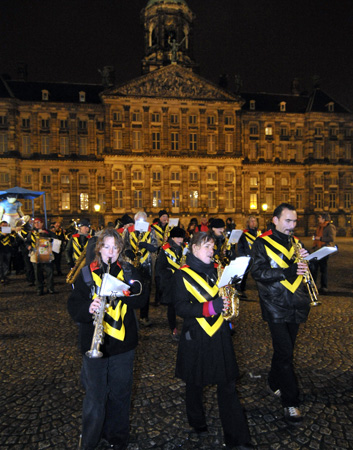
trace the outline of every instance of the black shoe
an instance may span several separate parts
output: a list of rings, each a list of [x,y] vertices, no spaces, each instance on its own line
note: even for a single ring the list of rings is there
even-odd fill
[[[275,390],[275,391],[271,389],[271,388],[268,383],[266,386],[266,391],[273,397],[279,399],[281,398],[281,393],[280,389]]]
[[[208,433],[208,429],[207,425],[203,425],[205,426],[195,427],[193,427],[194,431],[199,435],[202,436],[207,434]]]

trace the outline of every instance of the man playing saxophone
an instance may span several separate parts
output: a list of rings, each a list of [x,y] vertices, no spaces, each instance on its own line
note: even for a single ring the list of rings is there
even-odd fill
[[[273,346],[273,354],[267,387],[268,392],[282,401],[285,419],[290,424],[298,424],[303,420],[299,408],[299,391],[293,367],[293,356],[295,343],[300,324],[306,321],[309,313],[311,300],[303,276],[308,271],[308,266],[302,259],[308,255],[307,249],[296,247],[301,256],[298,261],[295,245],[297,239],[291,237],[297,222],[297,214],[294,206],[287,203],[281,203],[273,212],[273,219],[274,228],[266,232],[256,239],[252,248],[253,265],[251,272],[253,277],[257,283],[263,319],[267,322],[271,333]]]
[[[144,295],[137,295],[140,291],[140,284],[134,281],[139,280],[139,274],[133,266],[119,259],[123,246],[122,238],[114,228],[107,228],[99,235],[95,249],[96,258],[89,266],[85,266],[78,277],[68,301],[68,310],[74,321],[79,323],[79,338],[83,359],[81,379],[85,392],[82,416],[82,438],[79,446],[80,450],[93,450],[97,448],[101,440],[105,440],[114,450],[127,448],[129,437],[129,416],[133,376],[134,353],[138,340],[138,333],[134,310],[142,307],[145,300]],[[130,293],[135,295],[114,298],[107,307],[103,318],[104,340],[99,349],[103,354],[101,358],[93,358],[85,355],[90,348],[95,329],[92,315],[97,312],[103,299],[99,296],[103,275],[107,273],[110,263],[110,275],[130,285]]]

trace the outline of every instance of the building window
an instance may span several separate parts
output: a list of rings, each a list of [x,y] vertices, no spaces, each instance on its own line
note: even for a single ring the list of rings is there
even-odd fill
[[[61,209],[64,210],[70,210],[70,193],[62,193],[61,196]]]
[[[122,181],[123,179],[123,174],[122,170],[115,170],[113,173],[113,180],[116,181]]]
[[[217,172],[208,172],[207,175],[207,181],[217,181]]]
[[[250,206],[249,204],[251,210],[257,209],[257,194],[255,193],[251,194],[250,195]]]
[[[105,184],[105,176],[103,175],[98,175],[97,178],[97,183],[100,184]]]
[[[69,155],[69,138],[65,136],[61,136],[63,137],[60,137],[60,154],[64,156],[67,155]]]
[[[63,130],[68,130],[68,121],[67,119],[63,119],[61,120],[60,121],[60,129]]]
[[[7,125],[7,116],[5,115],[0,115],[0,127],[3,127]]]
[[[70,180],[69,175],[61,175],[61,184],[70,184]]]
[[[122,112],[120,111],[116,111],[114,112],[113,113],[113,121],[121,122],[122,120]]]
[[[189,150],[192,151],[196,151],[197,149],[197,134],[195,133],[190,133],[189,136]]]
[[[160,113],[152,113],[151,118],[151,122],[158,123],[162,122],[161,121],[161,118]]]
[[[171,150],[179,150],[179,133],[173,132],[171,134]]]
[[[286,102],[280,102],[280,110],[281,112],[285,112],[286,110]]]
[[[314,133],[315,137],[322,137],[322,127],[320,126],[316,126],[314,129]]]
[[[352,144],[350,143],[346,143],[344,146],[344,158],[350,160],[352,157]]]
[[[161,181],[161,172],[157,171],[153,171],[152,174],[152,179],[154,182]]]
[[[323,206],[323,194],[321,192],[317,192],[316,194],[315,192],[314,201],[315,209],[319,209],[322,210]]]
[[[259,128],[257,124],[251,124],[249,128],[249,132],[250,136],[258,136],[259,134]]]
[[[7,135],[5,134],[0,134],[0,153],[6,153],[8,149],[8,144]]]
[[[79,94],[79,101],[82,103],[86,102],[86,93],[84,91],[80,91]]]
[[[208,207],[211,208],[216,208],[217,206],[217,202],[216,191],[209,191],[208,194]]]
[[[225,173],[225,181],[228,182],[233,182],[234,178],[234,176],[233,172],[228,172],[230,171],[226,172]]]
[[[79,140],[79,155],[84,156],[88,154],[88,141],[86,137],[80,137]]]
[[[133,141],[132,146],[133,150],[141,150],[142,148],[141,136],[141,132],[139,131],[133,131]]]
[[[303,136],[303,128],[299,127],[297,128],[296,129],[296,137],[298,138],[302,138]]]
[[[226,209],[234,209],[234,196],[232,191],[225,191],[226,196],[225,197],[225,205]]]
[[[352,200],[351,202],[352,198],[352,197],[351,193],[344,193],[344,209],[349,209],[351,208]]]
[[[179,124],[179,115],[177,114],[171,114],[170,117],[170,123],[175,125],[178,124]]]
[[[265,203],[267,203],[268,207],[269,210],[273,210],[273,194],[271,193],[266,193],[265,196]]]
[[[132,177],[134,181],[137,181],[142,180],[142,171],[138,170],[134,170],[136,171],[133,171],[132,175],[134,176]]]
[[[303,204],[302,195],[301,193],[297,193],[296,196],[296,208],[301,210],[302,208],[303,210]]]
[[[113,149],[117,150],[121,150],[123,148],[122,135],[122,130],[114,130],[113,135]]]
[[[23,179],[24,183],[27,184],[31,184],[32,182],[32,175],[30,174],[24,174]]]
[[[134,204],[134,208],[142,208],[143,203],[142,198],[142,191],[140,190],[136,190],[134,191],[133,192]]]
[[[229,133],[228,133],[226,134],[225,135],[225,152],[232,152],[233,150],[233,135]]]
[[[159,207],[157,208],[161,207],[162,203],[161,196],[161,191],[159,190],[154,190],[152,193],[152,206],[156,208]]]
[[[103,121],[100,120],[96,122],[96,127],[98,131],[104,131],[104,121]]]
[[[333,192],[332,191],[329,195],[329,209],[336,209],[337,207],[337,194]]]
[[[299,187],[303,187],[305,183],[304,182],[304,178],[302,176],[298,176],[296,179],[296,186]]]
[[[49,93],[48,90],[43,90],[41,91],[42,93],[42,101],[48,101],[49,97]]]
[[[152,135],[152,149],[155,150],[160,150],[160,133],[158,132],[153,132]]]
[[[41,128],[44,129],[49,129],[50,125],[50,120],[48,119],[41,119]]]
[[[287,126],[281,126],[280,129],[280,137],[283,138],[287,138],[289,135],[289,131]]]
[[[79,183],[82,185],[87,185],[88,183],[88,176],[85,174],[80,174],[79,177]]]
[[[226,114],[224,121],[225,125],[230,126],[228,125],[232,125],[234,124],[234,120],[233,116],[227,115]]]
[[[80,210],[88,210],[89,208],[89,195],[86,193],[80,193]]]
[[[190,172],[189,175],[189,180],[192,182],[198,181],[198,172]]]
[[[121,190],[116,190],[118,191],[113,191],[114,193],[114,197],[113,195],[114,201],[114,208],[122,208],[124,207],[123,196],[123,191]]]
[[[51,181],[51,176],[49,175],[42,175],[42,183],[45,184],[49,184]]]
[[[141,122],[141,112],[139,111],[133,111],[132,114],[132,122]]]
[[[189,193],[190,204],[190,208],[197,208],[198,206],[198,200],[199,194],[197,190],[191,190]]]
[[[250,145],[249,154],[250,159],[254,160],[258,158],[258,147],[259,147],[257,142],[250,142],[249,147]]]
[[[329,136],[335,138],[338,136],[338,127],[334,126],[331,126],[329,129]]]
[[[288,186],[288,178],[286,177],[282,177],[281,180],[281,186]]]
[[[273,187],[274,183],[272,182],[274,182],[273,177],[266,177],[265,181],[266,187]]]
[[[97,137],[96,141],[97,145],[97,155],[102,155],[104,151],[104,138],[102,137]]]
[[[50,137],[48,136],[42,136],[41,139],[41,153],[44,155],[48,155],[50,152]]]
[[[197,125],[197,115],[189,115],[189,125]]]
[[[215,125],[216,121],[216,117],[213,115],[208,115],[207,118],[207,125]]]
[[[281,156],[282,160],[288,160],[289,153],[288,152],[288,144],[286,143],[282,143],[281,145],[280,143],[281,152]]]
[[[212,134],[211,135],[207,135],[207,152],[212,153],[214,153],[216,150],[216,136]]]
[[[0,175],[0,183],[8,183],[10,179],[10,177],[8,173],[5,173],[1,172]]]
[[[265,156],[266,160],[272,160],[273,156],[273,144],[271,143],[267,143],[265,149]]]
[[[171,180],[174,181],[180,181],[180,172],[171,172]]]
[[[314,145],[314,157],[317,159],[322,159],[324,156],[324,147],[323,143],[319,142],[315,142]]]
[[[81,131],[86,131],[87,129],[87,121],[85,120],[79,120],[78,123],[78,129]]]
[[[179,190],[172,190],[172,207],[177,208],[181,207],[180,206],[180,197]]]
[[[334,112],[334,102],[331,102],[327,104],[328,111],[330,112]]]
[[[273,129],[271,125],[266,125],[265,130],[265,136],[273,136]]]
[[[250,177],[250,186],[253,187],[257,187],[258,185],[258,181],[257,177]]]
[[[250,100],[250,110],[255,110],[256,108],[256,101],[254,100]]]
[[[30,128],[30,118],[22,118],[22,128]]]

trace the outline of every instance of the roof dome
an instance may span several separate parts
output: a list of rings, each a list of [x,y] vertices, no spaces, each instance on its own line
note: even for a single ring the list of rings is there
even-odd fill
[[[146,8],[148,8],[154,5],[159,4],[179,4],[187,6],[187,4],[185,0],[148,0],[148,2]]]

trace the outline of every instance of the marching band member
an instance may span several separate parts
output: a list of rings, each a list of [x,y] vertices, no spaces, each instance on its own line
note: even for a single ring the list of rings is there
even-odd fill
[[[31,253],[30,259],[33,265],[37,293],[40,297],[44,292],[44,274],[45,272],[48,293],[54,294],[54,286],[53,267],[52,262],[54,259],[53,253],[51,249],[51,242],[53,238],[56,238],[56,235],[50,231],[44,228],[44,220],[41,218],[35,218],[33,224],[33,230],[28,234],[26,243],[28,249]]]
[[[207,433],[207,426],[202,399],[204,386],[211,384],[216,384],[219,410],[224,436],[224,440],[227,448],[247,449],[252,448],[247,422],[236,391],[236,379],[239,373],[229,326],[220,313],[227,308],[229,302],[226,297],[220,297],[217,282],[217,267],[212,260],[214,252],[214,238],[208,233],[201,232],[194,235],[189,245],[189,251],[186,258],[186,265],[176,272],[173,277],[173,297],[176,313],[184,319],[178,350],[175,375],[186,383],[186,408],[189,425],[198,433]]]
[[[134,217],[134,224],[127,228],[124,237],[125,255],[130,258],[138,269],[142,278],[143,288],[143,294],[145,298],[144,306],[140,309],[140,323],[144,326],[150,326],[152,323],[149,318],[149,311],[150,295],[152,279],[152,254],[158,250],[158,245],[156,236],[154,230],[149,226],[148,231],[144,232],[136,230],[136,223],[140,220],[147,222],[147,214],[143,211],[138,211]]]
[[[56,236],[56,239],[60,240],[61,244],[59,253],[54,253],[54,262],[57,273],[57,275],[61,276],[63,275],[61,269],[61,261],[62,255],[64,251],[64,248],[66,241],[65,233],[61,226],[61,222],[55,222],[53,225],[52,232],[54,232]]]
[[[252,250],[253,264],[251,272],[257,284],[258,288],[263,320],[267,322],[271,333],[273,348],[273,353],[267,388],[271,395],[281,400],[284,411],[285,420],[289,423],[295,425],[302,421],[302,416],[299,409],[299,390],[293,367],[293,360],[295,343],[300,324],[306,322],[310,309],[311,300],[302,277],[307,272],[307,266],[303,261],[295,262],[295,249],[291,235],[297,225],[297,213],[294,206],[287,203],[281,203],[274,211],[272,220],[275,228],[266,232],[255,240]],[[302,257],[308,256],[308,251],[301,247],[300,252]]]
[[[71,269],[75,266],[75,261],[79,258],[81,254],[86,248],[88,241],[91,237],[89,233],[90,229],[90,223],[88,219],[81,219],[78,224],[78,232],[73,234],[70,238],[66,247],[65,253],[66,260]]]
[[[222,218],[221,220],[220,218],[215,218],[210,221],[210,231],[213,237],[214,243],[214,259],[218,262],[222,261],[224,259],[224,255],[220,254],[222,248],[225,241],[224,231],[225,227],[225,223]]]
[[[247,221],[247,228],[243,232],[238,242],[237,251],[238,249],[238,256],[251,256],[251,250],[255,239],[261,235],[261,231],[258,228],[258,222],[256,216],[250,215]],[[247,296],[245,292],[246,290],[246,284],[248,273],[246,272],[243,277],[239,288],[239,292],[241,295],[240,299],[246,300]]]
[[[179,338],[178,332],[176,326],[176,314],[174,305],[172,301],[171,282],[174,272],[180,268],[180,266],[183,254],[183,243],[185,236],[185,230],[179,227],[175,227],[170,231],[170,236],[166,244],[163,245],[160,251],[156,262],[155,271],[155,276],[158,280],[158,284],[160,291],[159,297],[162,304],[166,304],[168,308],[167,313],[168,324],[171,330],[173,340],[178,340]]]
[[[8,275],[10,271],[10,267],[12,251],[12,248],[15,242],[15,239],[12,233],[6,233],[2,231],[3,226],[4,228],[9,227],[9,223],[3,220],[0,224],[0,282],[3,284],[7,284],[9,280]]]
[[[16,240],[23,259],[26,277],[27,281],[30,286],[34,286],[35,277],[34,276],[34,271],[33,266],[30,260],[29,254],[26,242],[30,233],[32,229],[30,222],[30,216],[24,216],[16,222],[16,231],[17,233]]]
[[[80,324],[79,332],[80,344],[83,357],[81,379],[85,392],[82,415],[82,437],[79,450],[95,450],[101,439],[114,450],[123,450],[127,448],[129,439],[129,417],[133,377],[133,368],[135,349],[138,342],[138,332],[134,309],[143,307],[145,298],[134,291],[138,283],[130,283],[139,279],[139,274],[130,264],[118,260],[123,248],[123,242],[121,237],[113,227],[102,231],[98,238],[96,246],[96,258],[91,264],[82,269],[76,281],[75,286],[68,300],[68,310],[74,321]],[[130,285],[130,293],[136,296],[117,297],[108,307],[103,320],[104,334],[104,341],[100,348],[103,354],[101,358],[91,358],[85,354],[90,349],[94,333],[94,326],[92,314],[99,308],[102,300],[98,295],[102,280],[103,274],[108,272],[110,266],[109,274]],[[88,280],[87,272],[90,276]]]

